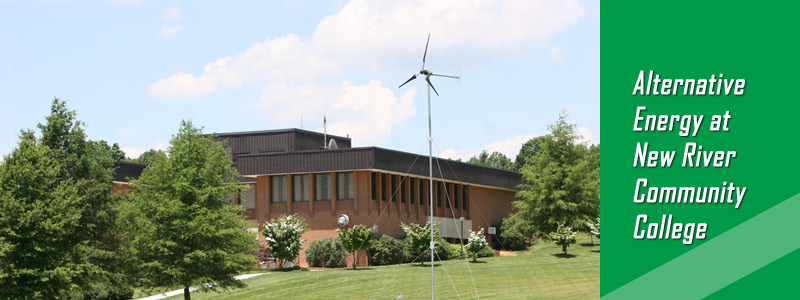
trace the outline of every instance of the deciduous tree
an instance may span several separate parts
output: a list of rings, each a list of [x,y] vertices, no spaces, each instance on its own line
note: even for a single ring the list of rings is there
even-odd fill
[[[296,214],[291,215],[282,215],[276,220],[271,220],[265,224],[262,232],[267,242],[274,257],[280,261],[280,268],[284,268],[286,261],[294,261],[298,256],[303,244],[306,240],[301,238],[303,233],[310,229],[304,219]]]
[[[222,142],[213,141],[211,136],[202,136],[199,128],[194,127],[190,121],[182,121],[180,130],[170,141],[169,156],[157,160],[145,169],[140,178],[131,181],[132,188],[131,200],[123,206],[121,222],[126,229],[125,238],[129,240],[125,249],[131,260],[133,274],[145,285],[184,288],[184,299],[190,299],[189,286],[197,285],[209,289],[240,287],[244,284],[234,279],[234,275],[246,270],[255,263],[254,258],[249,252],[257,250],[255,234],[245,230],[249,225],[243,216],[243,208],[227,200],[239,189],[244,187],[235,180],[239,174],[232,166],[230,151]]]
[[[336,229],[339,234],[339,237],[345,250],[352,254],[354,258],[352,267],[356,270],[360,256],[363,251],[368,249],[371,247],[374,233],[373,228],[368,228],[365,226],[359,224],[352,227],[353,228],[342,230]]]

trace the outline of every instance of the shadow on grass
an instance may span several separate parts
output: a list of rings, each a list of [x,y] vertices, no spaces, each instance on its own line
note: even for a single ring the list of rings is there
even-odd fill
[[[598,246],[601,244],[589,243],[583,243],[579,245],[583,246],[587,246],[589,247],[594,246]]]
[[[373,270],[373,268],[367,267],[359,267],[355,269],[351,268],[347,268],[344,270],[354,271],[371,270]]]
[[[556,254],[550,254],[553,256],[560,258],[573,258],[577,256],[573,254],[558,253]]]
[[[418,267],[430,267],[430,264],[422,264],[424,265],[416,264],[411,264],[411,266]],[[441,265],[442,264],[437,263],[433,265],[436,267],[437,267]]]
[[[591,250],[591,252],[600,253],[600,250]]]
[[[488,263],[485,261],[479,261],[481,260],[477,261],[474,261],[470,260],[469,263]]]

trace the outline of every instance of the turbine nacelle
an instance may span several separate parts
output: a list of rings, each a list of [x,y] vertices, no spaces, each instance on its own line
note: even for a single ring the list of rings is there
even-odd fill
[[[448,78],[459,79],[459,77],[455,76],[435,74],[430,71],[425,69],[425,65],[428,47],[430,38],[430,33],[426,43],[425,51],[423,57],[423,63],[422,68],[419,74],[425,76],[425,79],[428,85],[434,92],[437,96],[439,95],[435,88],[430,80],[431,75],[432,76],[444,77]],[[410,82],[417,78],[417,74],[414,74],[406,81],[397,88],[400,88]]]

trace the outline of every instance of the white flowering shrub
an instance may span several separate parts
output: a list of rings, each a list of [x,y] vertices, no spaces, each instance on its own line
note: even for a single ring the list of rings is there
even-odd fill
[[[262,232],[269,246],[270,251],[275,258],[279,260],[280,266],[282,269],[287,261],[294,261],[298,256],[305,239],[301,239],[302,234],[308,231],[308,226],[304,219],[296,214],[290,215],[282,215],[277,221],[273,219],[266,223]]]
[[[591,234],[597,237],[598,238],[600,238],[600,218],[596,218],[596,223],[589,222],[587,223],[589,227]]]
[[[600,218],[597,218],[597,223],[595,223],[589,222],[589,232],[590,232],[599,239],[600,237]]]
[[[467,243],[466,248],[467,253],[473,260],[473,262],[476,261],[479,254],[481,250],[488,246],[484,233],[484,228],[476,232],[470,230],[470,236]]]
[[[572,231],[571,227],[560,224],[556,232],[553,232],[548,235],[548,238],[558,245],[562,245],[562,250],[564,254],[567,254],[567,248],[570,244],[574,244],[576,241],[576,232]]]

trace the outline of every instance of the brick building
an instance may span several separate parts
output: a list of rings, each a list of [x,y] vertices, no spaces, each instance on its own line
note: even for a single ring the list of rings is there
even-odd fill
[[[427,221],[429,210],[428,156],[374,147],[351,147],[351,139],[298,129],[278,130],[228,133],[217,134],[215,140],[226,140],[232,152],[234,165],[243,177],[241,182],[251,186],[234,200],[247,209],[247,216],[253,223],[252,230],[259,231],[262,224],[283,214],[295,213],[306,219],[311,230],[303,235],[308,241],[337,236],[337,217],[343,213],[349,216],[350,226],[361,224],[368,226],[377,225],[377,236],[384,234],[398,237],[404,234],[399,226],[401,222],[423,224]],[[460,226],[464,228],[464,239],[468,238],[467,229],[476,230],[497,223],[511,212],[517,186],[522,179],[519,173],[443,159],[434,159],[434,220],[440,222],[439,234],[452,242],[457,242]],[[121,184],[126,177],[138,177],[144,165],[118,163],[118,179]],[[302,250],[298,261],[305,266],[305,254]]]

